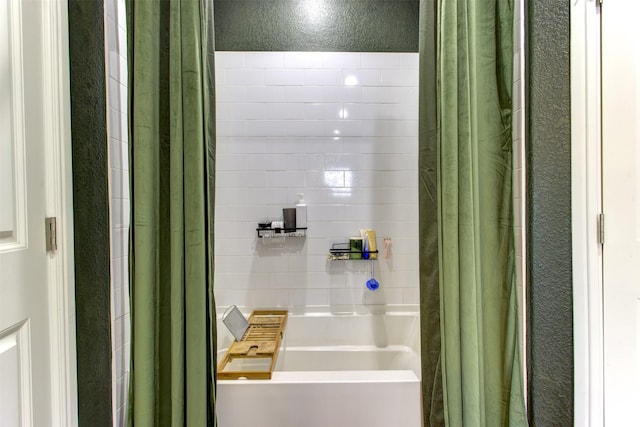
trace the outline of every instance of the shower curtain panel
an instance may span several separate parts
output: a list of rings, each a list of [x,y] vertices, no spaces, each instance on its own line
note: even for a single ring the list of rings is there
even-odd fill
[[[421,246],[421,267],[422,317],[430,316],[435,319],[433,301],[439,298],[440,346],[426,334],[435,333],[435,320],[424,320],[429,327],[423,331],[423,377],[425,393],[425,425],[440,425],[455,426],[526,426],[518,329],[517,290],[514,267],[515,263],[512,194],[513,0],[439,0],[422,4],[424,17],[435,15],[435,27],[428,18],[421,26],[421,86],[435,84],[437,96],[434,115],[428,89],[421,89],[420,175],[421,245],[432,248],[427,241],[432,231],[424,221],[430,220],[436,204],[439,255],[437,268]],[[437,395],[439,378],[442,380],[443,410],[441,414]],[[436,65],[426,58],[434,43],[435,31]],[[436,192],[433,183],[433,157],[437,162]],[[433,153],[433,127],[436,131],[437,151]],[[440,287],[437,297],[433,286]],[[435,72],[436,80],[428,76]]]
[[[215,425],[215,305],[213,299],[212,192],[214,139],[212,71],[208,62],[213,51],[211,2],[188,0],[129,0],[127,5],[129,84],[129,116],[131,203],[130,285],[131,289],[131,359],[128,425],[137,427],[166,426],[187,426],[198,427]]]
[[[438,427],[444,425],[441,361],[440,308],[439,283],[438,238],[437,160],[437,144],[438,130],[437,125],[436,46],[436,0],[420,0],[419,59],[419,195],[419,248],[421,347],[423,412],[423,426],[428,427]]]

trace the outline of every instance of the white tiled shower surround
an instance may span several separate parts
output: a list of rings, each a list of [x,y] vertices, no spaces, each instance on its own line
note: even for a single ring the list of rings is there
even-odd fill
[[[223,307],[232,304],[251,307],[279,306],[302,307],[311,305],[348,307],[365,303],[418,304],[418,158],[418,53],[216,52],[217,123],[215,280],[216,304]],[[370,276],[372,263],[365,261],[328,261],[327,256],[332,243],[347,241],[365,227],[376,230],[381,253],[373,265],[382,289],[374,293],[366,290],[365,283]],[[308,206],[307,238],[258,239],[255,231],[259,220],[282,218],[282,208],[295,206],[296,193],[303,193]],[[384,257],[383,238],[391,238],[392,254],[390,260]]]
[[[127,109],[127,57],[125,0],[105,0],[105,42],[107,82],[107,104],[109,171],[111,250],[112,361],[113,391],[112,402],[114,426],[125,427],[126,423],[130,345],[130,334],[128,260],[128,243],[130,200],[129,195]]]
[[[417,54],[319,54],[218,52],[217,56],[218,174],[216,233],[216,296],[218,305],[274,306],[343,305],[361,304],[364,296],[376,296],[369,302],[418,303],[417,177]],[[128,240],[129,214],[127,134],[126,129],[126,25],[124,0],[106,0],[107,66],[112,248],[113,409],[115,426],[125,426],[129,361]],[[521,302],[524,296],[524,111],[524,40],[523,1],[515,1],[514,156],[514,200],[519,292]],[[380,245],[384,237],[392,237],[392,259],[376,261],[376,274],[384,290],[374,295],[363,290],[369,263],[358,261],[325,262],[330,243],[358,234],[359,227],[375,227]],[[258,245],[254,230],[258,219],[281,216],[280,208],[293,206],[298,191],[304,191],[309,213],[308,238]],[[350,71],[357,72],[357,85],[353,79],[343,80]],[[255,85],[241,87],[242,77]],[[403,136],[388,134],[397,129]],[[381,122],[372,123],[377,114]]]
[[[275,306],[352,306],[366,303],[415,304],[419,302],[418,282],[417,167],[418,133],[418,53],[217,52],[216,57],[217,137],[216,244],[216,303],[223,307],[233,304],[252,307]],[[518,15],[516,25],[514,107],[514,198],[519,296],[523,297],[523,165],[521,20]],[[370,275],[370,263],[363,261],[327,261],[327,254],[331,244],[357,235],[362,227],[376,230],[381,253],[385,236],[392,239],[392,256],[388,261],[382,252],[373,267],[382,289],[374,294],[365,289],[365,283]],[[282,207],[293,207],[299,191],[305,194],[309,219],[307,237],[270,240],[258,239],[255,230],[258,220],[280,218]]]

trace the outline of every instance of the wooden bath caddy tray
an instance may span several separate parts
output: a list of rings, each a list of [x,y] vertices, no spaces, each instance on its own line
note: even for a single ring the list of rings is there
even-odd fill
[[[241,341],[233,342],[218,365],[217,372],[217,378],[223,380],[244,378],[249,379],[271,379],[272,373],[275,366],[288,315],[288,310],[255,310],[249,318],[249,325]]]

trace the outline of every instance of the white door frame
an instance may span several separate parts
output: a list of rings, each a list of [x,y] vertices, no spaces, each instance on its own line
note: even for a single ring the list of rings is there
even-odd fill
[[[47,215],[57,217],[57,239],[58,249],[55,254],[48,257],[48,265],[50,324],[51,384],[51,404],[52,426],[73,427],[78,425],[77,403],[76,353],[73,230],[73,221],[70,113],[70,87],[68,35],[68,9],[67,0],[42,0],[42,44],[44,48],[42,63],[47,65],[43,68],[44,130],[45,140]]]
[[[602,293],[602,247],[598,242],[597,219],[602,210],[601,132],[600,11],[596,0],[572,0],[571,5],[571,116],[572,220],[574,340],[574,372],[575,426],[603,426],[604,420],[603,300]]]

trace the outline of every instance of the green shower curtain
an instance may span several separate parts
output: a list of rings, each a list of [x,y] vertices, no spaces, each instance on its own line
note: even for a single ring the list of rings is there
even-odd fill
[[[423,415],[423,426],[428,427],[436,427],[444,425],[441,361],[440,306],[439,283],[438,232],[437,163],[437,140],[438,136],[437,117],[436,54],[436,0],[420,0],[419,59],[419,236],[420,302]]]
[[[527,426],[524,401],[518,332],[517,290],[514,268],[515,262],[512,195],[513,0],[438,0],[437,4],[423,0],[421,18],[435,16],[435,25],[421,24],[421,66],[428,65],[421,72],[421,85],[436,85],[435,113],[426,89],[421,89],[421,123],[420,144],[421,208],[432,212],[436,204],[438,231],[438,266],[430,259],[421,258],[421,292],[435,300],[435,285],[439,288],[440,349],[427,334],[436,333],[434,321],[423,321],[423,370],[424,391],[425,425],[470,426]],[[437,127],[437,203],[433,202],[432,168],[434,159],[432,129],[434,119]],[[421,212],[421,245],[432,231],[424,222]],[[433,310],[433,303],[422,298],[422,317]],[[439,374],[442,381],[443,404],[441,409],[437,397]],[[435,43],[436,65],[430,64],[426,56]],[[431,277],[437,268],[438,279]]]
[[[211,65],[212,39],[212,2],[189,0],[129,0],[127,5],[129,85],[129,112],[131,203],[130,285],[131,289],[131,353],[129,425],[137,427],[156,426],[214,426],[215,421],[215,305],[213,300],[212,191],[214,141],[212,104],[213,86]]]

